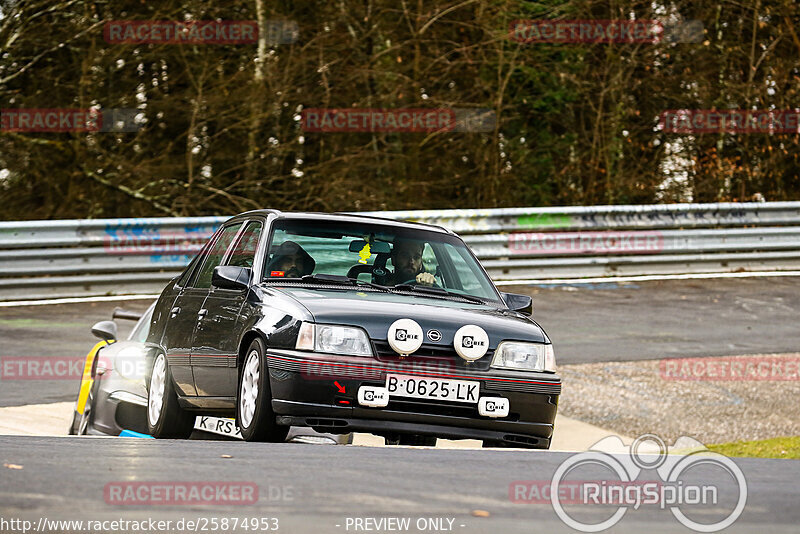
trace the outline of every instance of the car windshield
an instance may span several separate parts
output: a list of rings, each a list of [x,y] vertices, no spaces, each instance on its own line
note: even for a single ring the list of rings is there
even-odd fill
[[[499,296],[493,285],[463,241],[454,235],[408,227],[363,223],[338,222],[327,220],[280,219],[274,223],[263,279],[273,281],[296,279],[306,276],[331,275],[389,287],[403,286],[403,290],[419,288],[420,292],[462,294],[498,302]]]
[[[142,343],[146,342],[149,333],[152,316],[155,305],[151,305],[142,316],[136,324],[133,330],[127,340],[142,342]]]

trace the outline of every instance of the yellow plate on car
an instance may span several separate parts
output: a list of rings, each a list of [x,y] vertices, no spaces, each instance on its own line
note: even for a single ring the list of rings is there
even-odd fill
[[[86,403],[88,399],[89,393],[93,384],[93,379],[91,375],[91,371],[95,357],[99,349],[108,344],[106,341],[100,341],[91,349],[86,358],[78,397],[76,404],[75,411],[82,414],[84,412]]]

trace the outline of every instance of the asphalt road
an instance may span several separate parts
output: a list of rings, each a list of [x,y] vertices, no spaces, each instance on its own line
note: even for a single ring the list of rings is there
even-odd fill
[[[301,533],[356,532],[354,518],[410,517],[410,532],[448,532],[444,529],[422,530],[415,525],[420,518],[452,518],[452,531],[463,533],[486,533],[573,532],[562,523],[549,503],[512,503],[508,487],[519,480],[549,481],[559,464],[571,456],[567,453],[509,450],[448,450],[396,448],[340,447],[319,445],[137,440],[129,438],[56,438],[0,437],[0,456],[5,467],[0,470],[0,518],[73,520],[177,520],[181,518],[260,517],[279,518],[280,532]],[[735,459],[747,481],[747,507],[728,532],[795,532],[800,518],[800,487],[795,483],[800,475],[800,462],[783,460]],[[236,482],[257,486],[258,498],[254,504],[186,505],[122,505],[106,500],[113,495],[106,485],[127,482]],[[645,504],[637,510],[629,509],[613,532],[689,532],[665,509]],[[690,516],[709,523],[721,520],[730,512],[724,499],[738,490],[731,477],[702,476],[703,483],[716,485],[720,494],[718,507],[681,508]],[[596,505],[574,505],[564,508],[583,520],[604,518],[609,509]],[[654,471],[638,476],[638,480],[657,480]],[[488,512],[488,517],[475,516],[476,511]]]
[[[504,291],[531,293],[534,299],[534,316],[553,339],[559,364],[725,355],[799,352],[800,345],[800,278],[776,277],[768,278],[657,281],[623,284],[603,284],[547,287],[535,286],[503,287]],[[148,300],[0,308],[0,361],[22,357],[60,357],[80,361],[97,340],[90,334],[91,324],[108,318],[116,306],[142,311],[150,304]],[[75,378],[42,381],[18,380],[4,372],[0,381],[0,407],[73,400],[77,386]],[[133,323],[119,320],[120,336],[128,334]]]
[[[13,307],[0,307],[0,390],[0,407],[68,401],[75,399],[80,380],[68,372],[60,373],[55,372],[65,370],[65,365],[71,362],[82,370],[82,362],[93,345],[100,341],[91,334],[91,326],[100,320],[110,320],[113,310],[117,307],[142,312],[152,303],[148,300],[123,301]],[[49,363],[52,367],[51,379],[43,380],[21,379],[18,365],[21,358],[41,358],[42,364]],[[116,320],[120,339],[127,337],[136,322],[126,320]]]
[[[470,533],[575,532],[563,523],[549,502],[512,503],[516,481],[549,482],[559,465],[572,455],[547,451],[409,449],[203,441],[163,441],[120,438],[30,437],[0,436],[0,532],[21,532],[20,525],[9,520],[87,520],[172,521],[171,532],[253,532],[213,525],[212,518],[278,518],[279,532],[457,532]],[[798,351],[797,312],[800,308],[799,278],[651,282],[621,285],[503,288],[534,294],[535,316],[554,340],[560,364],[676,357]],[[6,308],[0,308],[0,361],[46,356],[82,359],[95,340],[88,331],[93,322],[109,318],[115,305],[141,311],[148,306],[147,300]],[[800,516],[799,461],[735,459],[747,480],[748,499],[743,513],[728,532],[796,532]],[[107,501],[107,491],[123,482],[175,484],[187,482],[234,482],[257,488],[258,498],[253,504],[151,504],[125,505]],[[5,377],[0,382],[0,406],[74,400],[78,379],[34,381]],[[612,532],[688,532],[669,511],[653,504],[628,510]],[[689,509],[689,515],[701,522],[715,522],[732,510],[731,502],[721,499],[721,505]],[[596,521],[610,516],[614,509],[596,505],[569,505],[565,508],[578,518]],[[718,489],[727,500],[738,490],[730,477],[698,472],[693,475]],[[389,518],[409,519],[408,529],[387,528],[398,523],[378,523]],[[45,523],[39,532],[76,532],[75,526],[58,528]],[[125,532],[124,527],[108,525],[105,530],[86,528],[82,532]],[[193,528],[177,529],[180,519],[201,521]],[[648,470],[638,480],[658,480],[656,473]],[[133,323],[118,321],[122,337]],[[597,480],[602,474],[583,475],[576,480]],[[441,528],[429,527],[439,520]]]

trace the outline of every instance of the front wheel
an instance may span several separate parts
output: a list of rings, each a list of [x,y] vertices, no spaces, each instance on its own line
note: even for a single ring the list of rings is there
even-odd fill
[[[147,419],[148,433],[157,438],[171,438],[186,439],[191,435],[195,418],[193,414],[180,407],[169,367],[163,353],[156,357],[151,375],[148,396]]]
[[[251,344],[246,354],[242,368],[237,399],[237,420],[243,440],[250,441],[283,442],[288,434],[289,426],[278,425],[271,404],[272,399],[269,381],[268,370],[265,359],[265,346],[261,338],[255,338]]]

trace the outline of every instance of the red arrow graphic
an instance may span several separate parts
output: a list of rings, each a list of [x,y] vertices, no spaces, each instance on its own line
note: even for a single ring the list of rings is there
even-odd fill
[[[345,387],[339,384],[338,381],[335,381],[334,383],[338,389],[340,393],[345,393]]]

